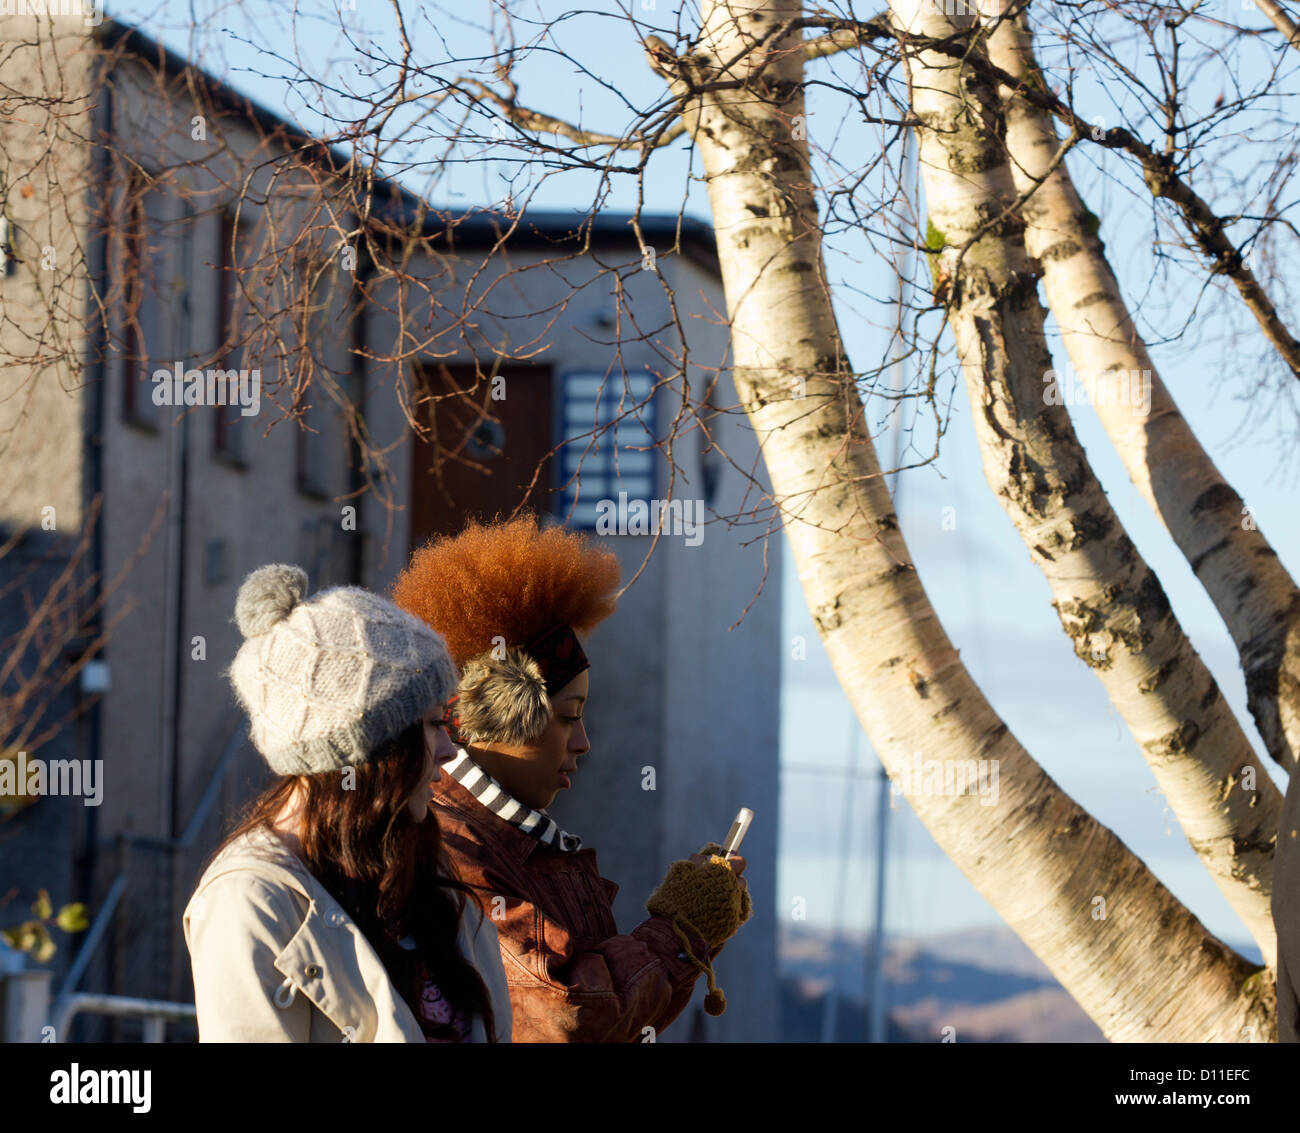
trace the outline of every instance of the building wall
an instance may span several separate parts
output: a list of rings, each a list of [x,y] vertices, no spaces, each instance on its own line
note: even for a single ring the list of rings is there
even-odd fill
[[[91,56],[85,49],[85,29],[79,18],[59,17],[38,20],[33,16],[5,16],[5,49],[0,54],[0,87],[6,91],[8,116],[0,119],[0,199],[9,222],[11,251],[19,262],[0,276],[0,483],[0,525],[13,530],[41,525],[45,508],[52,508],[58,531],[77,533],[82,522],[83,374],[86,259],[89,249],[87,218],[92,156],[82,140],[90,133]]]
[[[7,655],[32,627],[29,615],[57,591],[67,597],[90,572],[90,558],[80,544],[87,523],[84,467],[86,256],[91,252],[87,222],[91,156],[83,141],[90,129],[90,56],[84,51],[85,29],[80,19],[59,17],[38,17],[11,13],[4,17],[4,46],[0,54],[0,88],[5,91],[6,116],[0,117],[0,206],[8,223],[7,261],[0,270],[0,545],[18,537],[0,559],[0,642]],[[77,864],[89,812],[81,798],[47,797],[18,808],[0,798],[0,927],[26,920],[39,889],[47,890],[56,907],[77,899]],[[60,691],[50,686],[63,677],[64,658],[56,652],[43,692],[15,706],[16,677],[0,690],[6,701],[0,759],[25,750],[29,759],[65,760],[83,756],[88,726],[76,680]],[[37,655],[68,628],[67,619],[42,617],[18,664],[29,680],[37,671]],[[60,978],[74,950],[76,939],[54,932],[59,951],[49,965]],[[32,720],[37,724],[26,738],[19,733]]]

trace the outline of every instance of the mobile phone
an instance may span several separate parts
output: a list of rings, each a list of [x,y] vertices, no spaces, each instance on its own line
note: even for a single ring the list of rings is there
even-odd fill
[[[742,807],[738,811],[723,845],[723,856],[738,852],[742,842],[754,817],[752,809]]]

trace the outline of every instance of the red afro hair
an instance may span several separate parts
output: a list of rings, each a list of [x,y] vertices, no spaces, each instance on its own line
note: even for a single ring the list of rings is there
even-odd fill
[[[516,519],[484,525],[472,520],[461,534],[436,538],[414,553],[412,561],[393,584],[392,599],[398,606],[422,619],[444,638],[450,655],[459,666],[492,648],[494,637],[503,637],[507,646],[523,646],[558,623],[566,624],[582,636],[614,612],[621,568],[616,554],[591,545],[584,536],[557,526],[539,530],[536,516],[524,515]]]

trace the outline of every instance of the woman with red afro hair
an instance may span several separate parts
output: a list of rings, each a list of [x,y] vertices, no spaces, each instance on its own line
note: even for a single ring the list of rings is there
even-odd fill
[[[672,865],[645,905],[650,916],[628,934],[619,934],[611,905],[619,887],[599,873],[596,855],[545,813],[560,790],[570,788],[579,757],[591,750],[582,715],[590,693],[589,664],[578,640],[615,611],[619,571],[617,557],[560,526],[540,529],[534,516],[487,525],[471,522],[460,535],[436,539],[418,551],[394,585],[393,600],[440,633],[462,674],[452,714],[460,749],[432,793],[446,851],[462,880],[476,889],[496,924],[511,999],[514,1042],[638,1042],[657,1035],[683,1011],[702,972],[708,980],[707,1012],[720,1015],[726,1002],[713,977],[712,960],[752,911],[740,856],[724,857],[715,843]]]

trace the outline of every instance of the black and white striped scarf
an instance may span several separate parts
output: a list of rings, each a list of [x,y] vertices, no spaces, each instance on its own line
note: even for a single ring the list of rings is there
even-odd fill
[[[492,812],[544,843],[564,852],[574,852],[582,848],[581,838],[563,831],[555,821],[543,811],[537,811],[511,796],[495,779],[469,757],[466,749],[459,749],[457,757],[444,765],[442,770],[448,773]]]

